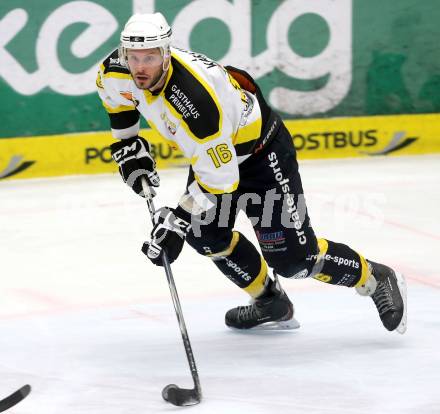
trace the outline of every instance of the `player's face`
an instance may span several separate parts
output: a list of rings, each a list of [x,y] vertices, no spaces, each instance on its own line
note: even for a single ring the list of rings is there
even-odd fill
[[[163,64],[163,58],[159,48],[153,49],[131,49],[127,50],[127,60],[130,71],[137,87],[141,89],[147,89],[153,86],[159,79],[163,72],[162,66]]]

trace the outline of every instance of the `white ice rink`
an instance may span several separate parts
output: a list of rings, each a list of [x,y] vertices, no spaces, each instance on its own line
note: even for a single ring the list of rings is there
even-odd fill
[[[180,259],[172,266],[201,379],[205,400],[198,406],[180,409],[162,401],[161,388],[170,383],[193,387],[163,269],[151,265],[139,250],[150,226],[145,203],[123,184],[118,175],[0,182],[0,400],[27,382],[34,388],[30,396],[8,412],[19,414],[126,414],[175,412],[239,414],[434,414],[440,411],[440,156],[424,156],[303,162],[300,166],[310,215],[317,235],[348,244],[367,257],[391,265],[405,274],[408,282],[408,331],[404,336],[384,330],[371,299],[360,297],[351,289],[326,285],[314,280],[281,280],[296,308],[296,315],[302,326],[297,331],[240,333],[228,330],[223,323],[225,311],[249,299],[219,272],[212,263],[185,246]],[[162,183],[156,203],[175,205],[186,181],[186,170],[161,171]],[[240,216],[236,226],[255,241],[248,220]]]

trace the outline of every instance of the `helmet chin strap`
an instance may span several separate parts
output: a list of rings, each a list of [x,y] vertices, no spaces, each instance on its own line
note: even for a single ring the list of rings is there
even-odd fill
[[[155,90],[158,86],[164,79],[168,71],[170,63],[170,59],[167,58],[163,63],[162,68],[163,71],[157,82],[149,88],[147,89],[150,90],[152,92],[156,91]]]

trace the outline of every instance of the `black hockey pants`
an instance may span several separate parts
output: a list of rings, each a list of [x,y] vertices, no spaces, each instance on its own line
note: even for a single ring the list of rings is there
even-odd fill
[[[264,149],[253,155],[240,165],[240,181],[236,192],[218,197],[215,218],[205,225],[201,225],[197,236],[191,231],[186,241],[201,254],[211,257],[216,265],[229,279],[255,297],[262,292],[267,274],[266,262],[277,274],[285,277],[302,278],[311,276],[328,283],[353,286],[367,278],[367,266],[364,258],[345,245],[323,239],[317,240],[308,215],[294,147],[288,131],[282,123],[277,134]],[[241,209],[251,220],[264,260],[255,247],[240,233],[233,231],[236,216]],[[193,181],[192,170],[187,184]]]

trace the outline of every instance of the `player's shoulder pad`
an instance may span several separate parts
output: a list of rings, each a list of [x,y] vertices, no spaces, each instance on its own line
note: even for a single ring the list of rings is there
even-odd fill
[[[103,61],[104,71],[104,75],[105,75],[112,72],[115,73],[120,73],[130,75],[130,72],[127,67],[121,65],[118,53],[118,49],[116,49]]]
[[[217,134],[220,130],[221,112],[215,93],[209,85],[198,75],[196,71],[191,69],[182,63],[173,56],[171,60],[173,71],[164,91],[165,98],[185,123],[193,136],[198,139],[205,139]]]

